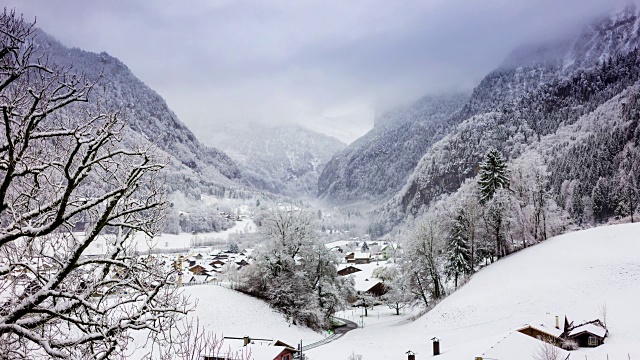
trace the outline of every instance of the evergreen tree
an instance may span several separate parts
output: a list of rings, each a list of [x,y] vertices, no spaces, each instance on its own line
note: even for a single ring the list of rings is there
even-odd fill
[[[498,189],[502,188],[509,189],[509,182],[507,166],[505,161],[499,151],[494,148],[489,150],[480,166],[480,177],[478,183],[480,188],[481,194],[480,202],[483,204],[490,200]]]
[[[461,210],[456,218],[450,233],[447,249],[447,258],[445,268],[445,275],[449,278],[453,278],[457,288],[458,285],[458,278],[462,275],[469,274],[472,270],[471,255],[468,240],[468,236],[469,224]]]
[[[364,253],[368,252],[370,249],[368,245],[365,240],[362,246],[361,251]]]

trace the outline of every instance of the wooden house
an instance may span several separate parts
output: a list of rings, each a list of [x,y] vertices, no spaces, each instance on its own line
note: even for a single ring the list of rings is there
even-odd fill
[[[357,264],[367,264],[371,262],[371,254],[369,253],[355,253],[353,258],[352,261],[347,261],[349,262]]]
[[[201,265],[196,265],[191,267],[190,266],[189,271],[194,275],[206,275],[208,272],[213,270],[210,266],[205,267]]]
[[[354,258],[355,254],[354,252],[348,252],[344,257],[346,262],[348,263],[352,263],[354,262]]]
[[[600,320],[595,320],[572,327],[566,335],[567,338],[576,341],[580,347],[596,347],[604,343],[604,339],[608,336],[608,330]]]
[[[560,316],[555,316],[552,321],[551,315],[547,315],[548,318],[540,321],[532,322],[521,327],[517,331],[521,333],[537,339],[558,344],[560,343],[563,336],[568,329],[570,325],[566,316],[564,316],[564,321],[560,322]]]
[[[353,266],[348,266],[344,268],[337,271],[337,274],[340,276],[346,276],[360,271],[362,270]]]

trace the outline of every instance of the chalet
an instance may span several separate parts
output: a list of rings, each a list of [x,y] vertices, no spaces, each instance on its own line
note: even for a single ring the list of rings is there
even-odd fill
[[[356,264],[367,264],[371,262],[371,254],[369,253],[356,253],[355,252],[354,257],[352,262]]]
[[[215,270],[213,267],[205,265],[206,266],[200,265],[196,265],[191,267],[190,266],[189,271],[194,275],[207,275],[211,272]]]
[[[254,342],[253,339],[249,339],[245,337],[245,345],[240,348],[235,350],[231,350],[226,353],[202,357],[206,360],[222,360],[235,359],[238,355],[242,358],[250,354],[251,359],[256,360],[293,360],[297,350],[291,346],[277,340],[266,343],[262,342]]]
[[[608,330],[600,320],[595,320],[572,327],[566,335],[567,338],[576,341],[580,347],[596,347],[603,344],[604,340],[608,335]]]
[[[369,288],[364,291],[365,292],[371,295],[379,297],[387,293],[387,288],[382,281],[380,281],[375,279],[371,279],[374,280],[370,282],[371,286],[367,287]],[[365,281],[369,281],[367,278]]]
[[[208,264],[213,267],[220,267],[224,265],[226,263],[220,260],[214,260]]]
[[[362,270],[353,266],[348,266],[344,268],[337,271],[337,274],[340,276],[346,276],[357,272],[362,271]]]
[[[532,322],[517,329],[518,332],[543,341],[551,342],[555,344],[559,344],[565,333],[570,326],[570,324],[566,316],[564,316],[564,320],[561,325],[559,316],[555,316],[554,321],[550,319],[552,315],[547,315],[548,318],[542,321]]]
[[[355,254],[354,252],[348,252],[348,254],[347,252],[344,258],[347,263],[352,263],[354,262],[354,258]]]

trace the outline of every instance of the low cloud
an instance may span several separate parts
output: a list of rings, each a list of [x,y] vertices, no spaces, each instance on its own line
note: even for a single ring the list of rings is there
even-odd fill
[[[313,2],[303,1],[129,1],[123,0],[103,2],[32,0],[13,5],[29,20],[37,15],[38,25],[67,45],[97,52],[105,51],[126,63],[134,73],[165,98],[173,110],[204,140],[222,123],[253,122],[276,125],[295,123],[335,136],[346,142],[352,141],[372,127],[374,113],[409,102],[425,94],[470,89],[489,71],[498,65],[511,50],[524,43],[549,41],[573,33],[590,21],[622,6],[628,1],[606,0],[589,1],[579,0],[510,0],[352,1],[330,0]]]

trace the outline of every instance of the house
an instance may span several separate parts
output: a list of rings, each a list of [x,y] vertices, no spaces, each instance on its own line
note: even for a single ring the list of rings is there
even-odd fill
[[[347,261],[348,263],[363,264],[367,264],[371,262],[371,254],[369,253],[354,253],[354,255],[351,261]]]
[[[558,356],[553,359],[564,360],[569,359],[571,353],[554,345],[524,334],[518,331],[514,331],[507,335],[480,355],[475,357],[476,360],[496,359],[503,360],[539,360],[544,352],[551,351]]]
[[[379,297],[387,293],[387,288],[382,281],[376,280],[377,279],[372,279],[370,288],[369,286],[364,292],[365,292],[371,295]],[[369,279],[365,280],[366,281]]]
[[[608,331],[605,325],[598,319],[575,326],[573,326],[566,335],[567,338],[576,341],[580,347],[596,347],[603,344],[605,338],[608,334]]]
[[[189,270],[192,274],[197,275],[207,275],[215,269],[211,266],[205,265],[196,265],[191,267],[190,266]]]
[[[239,266],[241,267],[249,265],[249,262],[246,261],[246,259],[242,259],[239,261],[234,262]]]
[[[293,360],[296,351],[294,349],[284,346],[255,345],[252,344],[247,346],[253,360]]]
[[[220,267],[224,265],[226,263],[220,260],[214,260],[208,264],[213,267]]]
[[[341,269],[337,271],[337,274],[340,276],[346,276],[352,274],[356,272],[362,271],[362,270],[353,266],[348,266],[346,267]]]
[[[208,360],[225,360],[238,358],[238,354],[242,358],[249,356],[253,360],[293,360],[297,350],[291,346],[277,340],[266,342],[254,341],[245,337],[245,345],[234,350],[230,349],[227,353],[209,356],[204,356],[203,359]]]
[[[546,317],[538,321],[532,322],[517,329],[518,332],[540,340],[553,342],[555,344],[559,344],[565,333],[571,325],[565,314],[564,319],[561,325],[560,317],[547,314]]]
[[[354,258],[355,254],[354,252],[348,252],[344,257],[346,262],[348,263],[352,263],[354,262]]]

